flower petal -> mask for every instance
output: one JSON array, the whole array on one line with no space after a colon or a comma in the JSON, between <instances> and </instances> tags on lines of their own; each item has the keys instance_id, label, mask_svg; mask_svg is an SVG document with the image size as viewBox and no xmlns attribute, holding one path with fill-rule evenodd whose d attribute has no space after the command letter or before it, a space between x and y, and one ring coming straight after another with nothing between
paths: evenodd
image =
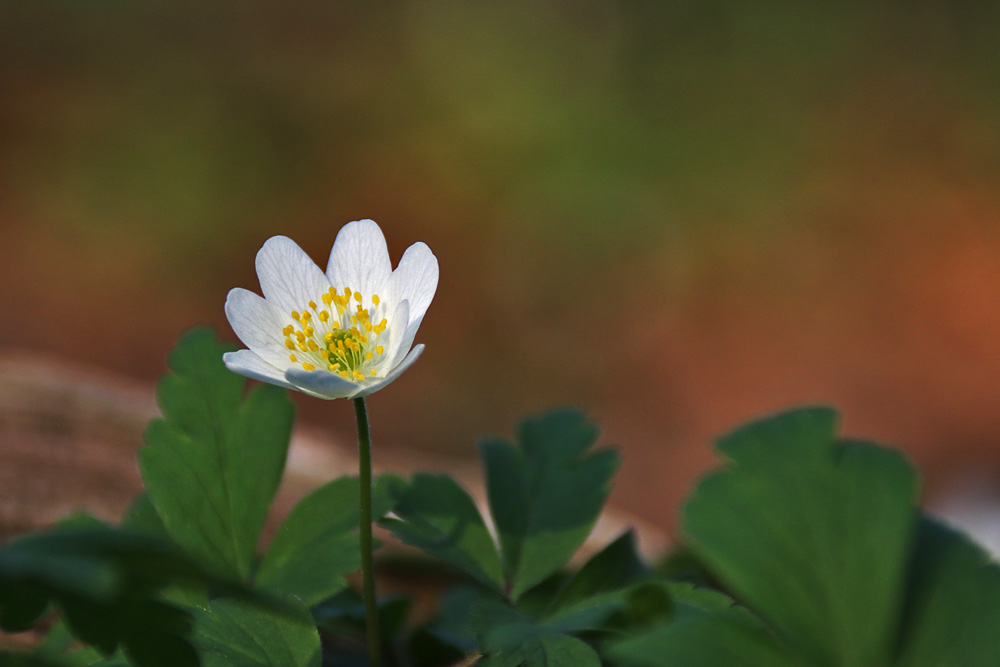
<instances>
[{"instance_id":1,"label":"flower petal","mask_svg":"<svg viewBox=\"0 0 1000 667\"><path fill-rule=\"evenodd\" d=\"M276 305L285 317L292 312L304 309L310 300L319 300L320 296L328 291L330 284L323 272L295 242L285 236L276 236L266 241L256 257L256 268L264 298Z\"/></svg>"},{"instance_id":2,"label":"flower petal","mask_svg":"<svg viewBox=\"0 0 1000 667\"><path fill-rule=\"evenodd\" d=\"M380 228L374 221L366 219L349 223L340 230L332 248L326 272L327 277L331 284L339 290L349 286L353 291L359 291L368 299L380 289L392 272L391 264L385 240Z\"/></svg>"},{"instance_id":3,"label":"flower petal","mask_svg":"<svg viewBox=\"0 0 1000 667\"><path fill-rule=\"evenodd\" d=\"M307 371L293 367L285 371L285 379L292 384L295 389L319 398L327 399L350 398L357 392L361 384L345 379L334 373L320 370L314 371Z\"/></svg>"},{"instance_id":4,"label":"flower petal","mask_svg":"<svg viewBox=\"0 0 1000 667\"><path fill-rule=\"evenodd\" d=\"M422 353L424 348L424 344L419 344L413 348L405 358L386 376L375 382L365 385L361 391L356 393L352 398L363 397L375 392L391 382L414 363Z\"/></svg>"},{"instance_id":5,"label":"flower petal","mask_svg":"<svg viewBox=\"0 0 1000 667\"><path fill-rule=\"evenodd\" d=\"M405 338L409 322L409 301L403 300L396 307L388 328L388 339L384 344L385 360L379 367L386 372L391 371L408 350L409 344L404 350L401 346Z\"/></svg>"},{"instance_id":6,"label":"flower petal","mask_svg":"<svg viewBox=\"0 0 1000 667\"><path fill-rule=\"evenodd\" d=\"M419 242L410 246L404 253L398 266L388 279L389 290L395 299L401 301L405 299L409 301L409 316L411 322L420 322L434 296L438 284L439 270L437 259L426 244Z\"/></svg>"},{"instance_id":7,"label":"flower petal","mask_svg":"<svg viewBox=\"0 0 1000 667\"><path fill-rule=\"evenodd\" d=\"M281 331L282 327L282 319L281 314L274 305L252 292L241 288L234 288L229 292L225 305L226 315L235 333L246 346L265 362L280 369L287 365L286 349Z\"/></svg>"},{"instance_id":8,"label":"flower petal","mask_svg":"<svg viewBox=\"0 0 1000 667\"><path fill-rule=\"evenodd\" d=\"M245 349L232 352L228 352L223 355L223 361L229 370L240 375L264 382L294 389L292 385L285 381L281 370L269 364L253 352Z\"/></svg>"}]
</instances>

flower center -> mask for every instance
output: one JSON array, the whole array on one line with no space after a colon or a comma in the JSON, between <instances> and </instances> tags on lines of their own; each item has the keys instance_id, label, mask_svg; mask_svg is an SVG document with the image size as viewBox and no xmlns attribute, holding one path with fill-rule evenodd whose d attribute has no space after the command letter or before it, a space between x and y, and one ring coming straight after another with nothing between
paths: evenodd
<instances>
[{"instance_id":1,"label":"flower center","mask_svg":"<svg viewBox=\"0 0 1000 667\"><path fill-rule=\"evenodd\" d=\"M358 380L377 375L377 367L385 350L379 342L388 322L384 317L378 318L384 309L378 296L373 294L368 300L359 292L353 292L347 286L341 295L332 286L327 293L321 295L322 307L312 300L300 311L291 311L290 316L292 321L282 329L286 346L291 352L289 359L307 371L324 370L335 373L346 379Z\"/></svg>"}]
</instances>

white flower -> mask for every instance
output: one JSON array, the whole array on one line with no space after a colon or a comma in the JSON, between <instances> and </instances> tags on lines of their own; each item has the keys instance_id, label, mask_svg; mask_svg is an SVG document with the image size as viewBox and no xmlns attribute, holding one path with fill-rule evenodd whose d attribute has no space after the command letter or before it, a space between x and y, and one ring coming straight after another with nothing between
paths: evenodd
<instances>
[{"instance_id":1,"label":"white flower","mask_svg":"<svg viewBox=\"0 0 1000 667\"><path fill-rule=\"evenodd\" d=\"M415 243L405 251L396 270L392 269L384 237L378 225L369 219L349 223L340 230L333 245L325 275L297 244L282 235L267 240L256 256L256 268L264 298L239 287L229 291L225 306L226 315L237 336L249 348L224 354L224 362L231 371L258 380L282 386L324 399L357 398L371 394L391 382L421 355L423 344L412 347L415 335L439 283L437 259L424 243Z\"/></svg>"}]
</instances>

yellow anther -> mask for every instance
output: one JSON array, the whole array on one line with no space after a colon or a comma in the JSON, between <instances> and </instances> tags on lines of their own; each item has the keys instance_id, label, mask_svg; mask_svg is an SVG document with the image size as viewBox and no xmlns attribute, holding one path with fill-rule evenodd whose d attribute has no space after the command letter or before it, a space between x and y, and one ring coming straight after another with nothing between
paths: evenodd
<instances>
[{"instance_id":1,"label":"yellow anther","mask_svg":"<svg viewBox=\"0 0 1000 667\"><path fill-rule=\"evenodd\" d=\"M340 326L339 322L337 321L332 321L331 326L334 330L338 329Z\"/></svg>"},{"instance_id":2,"label":"yellow anther","mask_svg":"<svg viewBox=\"0 0 1000 667\"><path fill-rule=\"evenodd\" d=\"M328 342L332 341L333 340L333 336L332 332L327 332L324 336L324 340Z\"/></svg>"},{"instance_id":3,"label":"yellow anther","mask_svg":"<svg viewBox=\"0 0 1000 667\"><path fill-rule=\"evenodd\" d=\"M354 297L357 302L361 302L362 300L362 296L360 292L354 292Z\"/></svg>"},{"instance_id":4,"label":"yellow anther","mask_svg":"<svg viewBox=\"0 0 1000 667\"><path fill-rule=\"evenodd\" d=\"M375 370L377 369L372 369L370 374L372 375L370 376L376 376L377 371Z\"/></svg>"},{"instance_id":5,"label":"yellow anther","mask_svg":"<svg viewBox=\"0 0 1000 667\"><path fill-rule=\"evenodd\" d=\"M380 298L377 294L373 294L372 299L372 303L377 306L380 302Z\"/></svg>"},{"instance_id":6,"label":"yellow anther","mask_svg":"<svg viewBox=\"0 0 1000 667\"><path fill-rule=\"evenodd\" d=\"M305 338L305 334L301 331L297 331L299 332L295 332L296 338L299 342L300 343L304 342Z\"/></svg>"},{"instance_id":7,"label":"yellow anther","mask_svg":"<svg viewBox=\"0 0 1000 667\"><path fill-rule=\"evenodd\" d=\"M332 295L328 293L322 295L321 298L323 302L326 306L330 305L332 301Z\"/></svg>"},{"instance_id":8,"label":"yellow anther","mask_svg":"<svg viewBox=\"0 0 1000 667\"><path fill-rule=\"evenodd\" d=\"M325 349L321 349L323 350L320 350L320 355L324 360L328 360L329 358L329 351Z\"/></svg>"},{"instance_id":9,"label":"yellow anther","mask_svg":"<svg viewBox=\"0 0 1000 667\"><path fill-rule=\"evenodd\" d=\"M312 326L306 326L304 329L304 335L308 337L313 336L314 332L314 330Z\"/></svg>"},{"instance_id":10,"label":"yellow anther","mask_svg":"<svg viewBox=\"0 0 1000 667\"><path fill-rule=\"evenodd\" d=\"M287 336L291 335L294 331L294 327L291 325L286 325L282 330L282 334L286 336Z\"/></svg>"},{"instance_id":11,"label":"yellow anther","mask_svg":"<svg viewBox=\"0 0 1000 667\"><path fill-rule=\"evenodd\" d=\"M356 369L353 372L354 377L357 379L363 379L364 376Z\"/></svg>"},{"instance_id":12,"label":"yellow anther","mask_svg":"<svg viewBox=\"0 0 1000 667\"><path fill-rule=\"evenodd\" d=\"M352 292L350 287L345 287L344 290L344 296L348 297L349 298L351 296Z\"/></svg>"},{"instance_id":13,"label":"yellow anther","mask_svg":"<svg viewBox=\"0 0 1000 667\"><path fill-rule=\"evenodd\" d=\"M295 346L294 342L290 339L286 339L285 342L286 347L290 350L294 350Z\"/></svg>"},{"instance_id":14,"label":"yellow anther","mask_svg":"<svg viewBox=\"0 0 1000 667\"><path fill-rule=\"evenodd\" d=\"M371 323L366 321L364 324L365 330L369 332L373 331L373 327Z\"/></svg>"},{"instance_id":15,"label":"yellow anther","mask_svg":"<svg viewBox=\"0 0 1000 667\"><path fill-rule=\"evenodd\" d=\"M310 308L314 310L317 308L317 304L313 301L309 301L308 305L309 305Z\"/></svg>"},{"instance_id":16,"label":"yellow anther","mask_svg":"<svg viewBox=\"0 0 1000 667\"><path fill-rule=\"evenodd\" d=\"M325 322L329 320L330 315L328 311L326 310L322 310L324 311L319 312L318 316L320 320L320 321Z\"/></svg>"},{"instance_id":17,"label":"yellow anther","mask_svg":"<svg viewBox=\"0 0 1000 667\"><path fill-rule=\"evenodd\" d=\"M290 354L289 357L290 361L295 362L297 362L297 358L295 354Z\"/></svg>"},{"instance_id":18,"label":"yellow anther","mask_svg":"<svg viewBox=\"0 0 1000 667\"><path fill-rule=\"evenodd\" d=\"M338 340L337 343L337 348L342 351L346 350L345 349L345 345L343 340Z\"/></svg>"},{"instance_id":19,"label":"yellow anther","mask_svg":"<svg viewBox=\"0 0 1000 667\"><path fill-rule=\"evenodd\" d=\"M333 371L340 370L341 365L340 364L340 363L335 363L331 365L331 369L329 370L335 370Z\"/></svg>"},{"instance_id":20,"label":"yellow anther","mask_svg":"<svg viewBox=\"0 0 1000 667\"><path fill-rule=\"evenodd\" d=\"M376 346L376 353L382 355L384 350L383 346L379 345L380 346Z\"/></svg>"},{"instance_id":21,"label":"yellow anther","mask_svg":"<svg viewBox=\"0 0 1000 667\"><path fill-rule=\"evenodd\" d=\"M301 316L303 321L307 322L311 319L312 315L309 311L304 311Z\"/></svg>"},{"instance_id":22,"label":"yellow anther","mask_svg":"<svg viewBox=\"0 0 1000 667\"><path fill-rule=\"evenodd\" d=\"M341 377L345 378L345 380L348 376L348 374L346 370L340 372Z\"/></svg>"},{"instance_id":23,"label":"yellow anther","mask_svg":"<svg viewBox=\"0 0 1000 667\"><path fill-rule=\"evenodd\" d=\"M319 347L315 341L311 339L308 342L308 348L312 351L316 352L319 348Z\"/></svg>"},{"instance_id":24,"label":"yellow anther","mask_svg":"<svg viewBox=\"0 0 1000 667\"><path fill-rule=\"evenodd\" d=\"M328 291L329 294L331 295L335 295L337 292L336 288L332 286L331 286Z\"/></svg>"},{"instance_id":25,"label":"yellow anther","mask_svg":"<svg viewBox=\"0 0 1000 667\"><path fill-rule=\"evenodd\" d=\"M299 350L303 352L307 352L309 351L305 344L299 343L297 346Z\"/></svg>"},{"instance_id":26,"label":"yellow anther","mask_svg":"<svg viewBox=\"0 0 1000 667\"><path fill-rule=\"evenodd\" d=\"M302 365L303 369L307 371L313 371L317 368L312 364L307 362L303 362Z\"/></svg>"},{"instance_id":27,"label":"yellow anther","mask_svg":"<svg viewBox=\"0 0 1000 667\"><path fill-rule=\"evenodd\" d=\"M358 324L358 320L357 317L353 316L352 315L351 320L352 324L356 325Z\"/></svg>"},{"instance_id":28,"label":"yellow anther","mask_svg":"<svg viewBox=\"0 0 1000 667\"><path fill-rule=\"evenodd\" d=\"M292 311L291 314L291 318L296 321L300 321L300 314L296 311Z\"/></svg>"},{"instance_id":29,"label":"yellow anther","mask_svg":"<svg viewBox=\"0 0 1000 667\"><path fill-rule=\"evenodd\" d=\"M371 360L373 358L373 354L372 352L368 352L364 355L367 360Z\"/></svg>"}]
</instances>

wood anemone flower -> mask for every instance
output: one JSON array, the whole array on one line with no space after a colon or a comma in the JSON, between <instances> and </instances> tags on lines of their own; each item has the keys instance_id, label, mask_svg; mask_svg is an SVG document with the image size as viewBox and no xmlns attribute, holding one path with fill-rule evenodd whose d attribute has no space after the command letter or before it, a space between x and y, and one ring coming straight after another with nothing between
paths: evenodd
<instances>
[{"instance_id":1,"label":"wood anemone flower","mask_svg":"<svg viewBox=\"0 0 1000 667\"><path fill-rule=\"evenodd\" d=\"M268 239L256 256L256 269L264 297L239 287L230 290L224 308L236 336L249 348L224 354L224 363L235 373L325 399L365 397L390 383L412 364L423 352L423 344L413 346L414 338L438 285L438 261L426 244L418 242L407 249L393 271L384 237L376 222L363 220L345 224L336 237L325 274L292 239L279 235Z\"/></svg>"}]
</instances>

